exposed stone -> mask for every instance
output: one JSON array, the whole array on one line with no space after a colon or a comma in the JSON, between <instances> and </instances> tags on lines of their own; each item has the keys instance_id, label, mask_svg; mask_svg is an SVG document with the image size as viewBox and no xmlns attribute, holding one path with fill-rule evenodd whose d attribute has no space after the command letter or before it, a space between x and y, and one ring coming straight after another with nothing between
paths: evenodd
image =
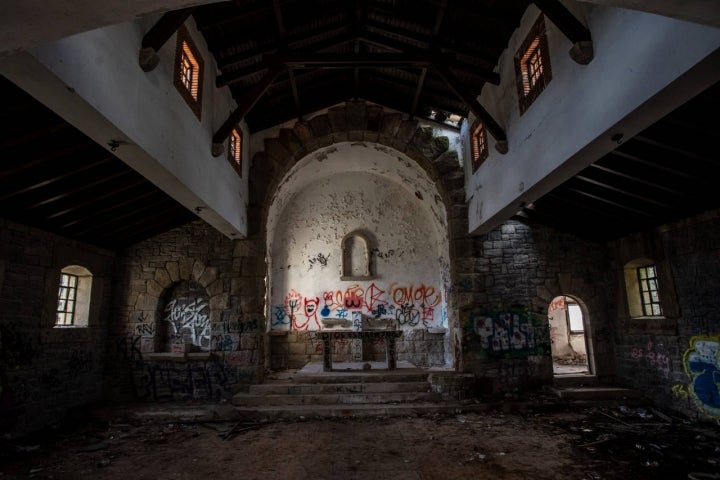
<instances>
[{"instance_id":1,"label":"exposed stone","mask_svg":"<svg viewBox=\"0 0 720 480\"><path fill-rule=\"evenodd\" d=\"M306 150L301 140L297 136L293 129L284 128L280 130L279 139L284 148L285 148L296 161L301 158L306 154Z\"/></svg>"},{"instance_id":2,"label":"exposed stone","mask_svg":"<svg viewBox=\"0 0 720 480\"><path fill-rule=\"evenodd\" d=\"M383 108L379 106L375 105L366 105L366 119L367 131L374 132L380 132L383 116Z\"/></svg>"},{"instance_id":3,"label":"exposed stone","mask_svg":"<svg viewBox=\"0 0 720 480\"><path fill-rule=\"evenodd\" d=\"M327 113L322 115L317 115L310 120L310 125L314 133L314 135L319 147L323 147L328 146L333 143L332 128Z\"/></svg>"},{"instance_id":4,"label":"exposed stone","mask_svg":"<svg viewBox=\"0 0 720 480\"><path fill-rule=\"evenodd\" d=\"M286 149L280 139L276 138L268 138L264 140L264 150L267 158L279 166L279 170L283 170L284 167L290 163L290 160L294 158L291 152Z\"/></svg>"},{"instance_id":5,"label":"exposed stone","mask_svg":"<svg viewBox=\"0 0 720 480\"><path fill-rule=\"evenodd\" d=\"M398 150L404 152L407 146L407 145L415 134L415 133L418 128L418 124L417 120L403 120L399 125L397 133L393 139L392 146Z\"/></svg>"},{"instance_id":6,"label":"exposed stone","mask_svg":"<svg viewBox=\"0 0 720 480\"><path fill-rule=\"evenodd\" d=\"M165 268L157 268L155 271L154 278L163 288L167 288L173 283L168 272Z\"/></svg>"},{"instance_id":7,"label":"exposed stone","mask_svg":"<svg viewBox=\"0 0 720 480\"><path fill-rule=\"evenodd\" d=\"M367 125L366 106L366 102L362 101L352 101L346 103L346 112L347 128L350 132L355 131L364 131Z\"/></svg>"},{"instance_id":8,"label":"exposed stone","mask_svg":"<svg viewBox=\"0 0 720 480\"><path fill-rule=\"evenodd\" d=\"M192 279L196 281L201 277L204 272L205 268L205 264L202 262L196 260L193 265L192 272Z\"/></svg>"},{"instance_id":9,"label":"exposed stone","mask_svg":"<svg viewBox=\"0 0 720 480\"><path fill-rule=\"evenodd\" d=\"M197 280L203 287L206 287L217 279L218 275L218 267L206 267L202 274Z\"/></svg>"},{"instance_id":10,"label":"exposed stone","mask_svg":"<svg viewBox=\"0 0 720 480\"><path fill-rule=\"evenodd\" d=\"M157 297L161 296L165 288L159 283L153 279L146 282L146 290L149 295Z\"/></svg>"}]
</instances>

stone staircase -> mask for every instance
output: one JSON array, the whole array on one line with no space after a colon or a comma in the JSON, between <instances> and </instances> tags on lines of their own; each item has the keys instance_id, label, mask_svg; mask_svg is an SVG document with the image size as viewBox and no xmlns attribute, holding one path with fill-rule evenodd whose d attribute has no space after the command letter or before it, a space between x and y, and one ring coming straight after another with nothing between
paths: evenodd
<instances>
[{"instance_id":1,"label":"stone staircase","mask_svg":"<svg viewBox=\"0 0 720 480\"><path fill-rule=\"evenodd\" d=\"M311 363L294 373L268 380L265 384L252 385L247 393L239 393L234 396L232 402L242 416L278 419L292 419L306 417L374 416L432 413L449 410L453 411L467 407L457 401L461 395L456 387L468 376L454 372L440 371L433 372L416 368L406 362L399 362L396 370L377 369L380 364L369 370L351 368L343 369L343 364L337 364L333 372L323 372L321 363Z\"/></svg>"}]
</instances>

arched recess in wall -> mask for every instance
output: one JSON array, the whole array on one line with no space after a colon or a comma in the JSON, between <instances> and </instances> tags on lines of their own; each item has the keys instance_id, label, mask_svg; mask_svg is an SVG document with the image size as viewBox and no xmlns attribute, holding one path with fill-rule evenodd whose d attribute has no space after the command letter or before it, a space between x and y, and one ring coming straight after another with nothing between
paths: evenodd
<instances>
[{"instance_id":1,"label":"arched recess in wall","mask_svg":"<svg viewBox=\"0 0 720 480\"><path fill-rule=\"evenodd\" d=\"M276 137L264 138L264 149L255 153L250 166L250 178L249 233L260 237L270 244L275 228L268 219L284 209L276 200L283 197L279 192L286 186L301 159L314 158L321 164L339 143L348 142L352 145L389 152L401 165L419 167L429 182L429 189L413 191L415 197L442 207L444 218L442 240L455 253L452 258L438 257L438 263L448 262L442 266L444 285L450 285L455 277L456 265L468 255L467 242L467 207L465 202L464 173L455 151L449 150L448 138L435 136L432 128L420 125L417 120L406 120L402 114L384 111L382 107L358 101L331 108L324 114L320 114L307 121L299 121L290 127L279 129ZM320 296L303 298L289 291L283 305L272 305L270 295L279 287L268 280L266 292L267 301L266 308L268 330L286 325L288 315L295 318L305 327L310 324L313 312L323 313L326 309ZM410 294L426 298L430 307L441 295L448 307L442 318L447 328L435 330L442 333L444 363L449 366L455 363L455 350L460 344L460 330L457 324L457 309L464 299L459 299L459 290L454 288L438 293L434 287L428 288L405 290L406 297ZM307 260L315 269L328 265L329 259L324 253L319 252ZM400 317L411 322L422 322L422 311L419 318L412 312L400 312ZM399 255L398 250L385 252L376 252L373 258L377 258L378 254ZM322 165L315 165L317 175L326 174ZM403 299L403 290L398 290L397 299ZM273 363L266 359L266 366L274 367ZM360 165L359 169L365 171L368 165ZM271 348L266 348L266 354L271 356ZM400 177L399 185L407 185ZM288 366L281 362L280 367Z\"/></svg>"},{"instance_id":2,"label":"arched recess in wall","mask_svg":"<svg viewBox=\"0 0 720 480\"><path fill-rule=\"evenodd\" d=\"M269 331L320 331L326 328L325 320L344 320L358 314L364 318L389 320L404 333L399 342L424 340L421 348L399 348L399 359L423 365L447 365L451 354L449 336L452 319L448 313L451 282L447 210L437 189L424 170L402 153L378 144L342 142L323 149L299 161L288 173L278 189L269 208L267 226L268 282L271 286L268 297Z\"/></svg>"}]
</instances>

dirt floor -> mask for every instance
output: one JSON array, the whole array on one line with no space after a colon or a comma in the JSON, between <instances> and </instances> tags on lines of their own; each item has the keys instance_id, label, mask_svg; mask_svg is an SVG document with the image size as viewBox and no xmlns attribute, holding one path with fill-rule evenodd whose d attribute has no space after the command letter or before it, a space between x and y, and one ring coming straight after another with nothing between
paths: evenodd
<instances>
[{"instance_id":1,"label":"dirt floor","mask_svg":"<svg viewBox=\"0 0 720 480\"><path fill-rule=\"evenodd\" d=\"M96 408L31 438L3 442L0 457L0 480L33 478L38 479L236 479L472 479L591 479L720 479L720 431L715 424L692 424L657 410L622 406L570 407L561 405L550 408L523 407L515 414L505 408L479 413L457 413L415 417L375 418L309 419L281 422L244 419L223 420L214 415L183 419L180 412L173 418L143 413L146 406ZM165 406L165 412L172 412L172 406Z\"/></svg>"}]
</instances>

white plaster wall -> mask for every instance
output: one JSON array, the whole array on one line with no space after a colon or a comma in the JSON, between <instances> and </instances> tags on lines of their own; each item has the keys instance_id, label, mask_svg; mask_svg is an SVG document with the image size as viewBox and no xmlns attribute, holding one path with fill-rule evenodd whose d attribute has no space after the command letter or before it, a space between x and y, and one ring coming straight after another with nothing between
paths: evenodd
<instances>
[{"instance_id":1,"label":"white plaster wall","mask_svg":"<svg viewBox=\"0 0 720 480\"><path fill-rule=\"evenodd\" d=\"M506 128L510 151L503 156L491 148L489 157L473 176L468 186L470 232L485 233L505 220L520 208L521 203L535 200L611 150L615 145L609 138L613 132L622 132L629 138L715 81L720 71L717 61L703 64L715 75L693 73L683 76L692 67L704 60L720 46L720 29L695 24L635 11L601 7L584 7L594 43L595 58L586 67L575 63L567 54L572 45L546 16L546 25L552 68L552 81L523 115L519 115L513 57L540 12L531 4L498 64L502 81L499 86L485 85L479 102ZM579 13L577 1L567 5ZM672 92L662 91L672 83Z\"/></svg>"},{"instance_id":2,"label":"white plaster wall","mask_svg":"<svg viewBox=\"0 0 720 480\"><path fill-rule=\"evenodd\" d=\"M338 144L321 150L301 160L279 189L269 213L268 230L270 261L270 282L269 315L272 330L289 330L295 315L295 329L320 329L322 318L350 318L353 310L371 316L380 304L386 309L381 318L398 318L403 328L447 327L447 293L450 286L445 211L435 198L435 187L417 165L399 152L377 145L358 142ZM341 241L345 235L356 230L368 231L376 242L374 255L374 279L341 281ZM358 308L345 308L344 299L354 294L363 300ZM410 310L402 311L402 304L410 303ZM312 312L306 312L305 306L313 303Z\"/></svg>"},{"instance_id":3,"label":"white plaster wall","mask_svg":"<svg viewBox=\"0 0 720 480\"><path fill-rule=\"evenodd\" d=\"M224 155L215 158L210 153L212 135L233 109L235 105L227 88L217 90L214 85L216 66L201 35L197 33L192 19L187 22L188 28L205 61L201 121L196 117L172 84L176 36L171 37L159 52L161 63L153 72L143 73L138 64L138 54L142 37L158 18L147 18L143 20L90 31L33 49L31 53L9 58L2 62L0 68L8 77L104 147L112 138L122 141L115 155L226 235L237 238L246 234L246 210L248 161L244 162L244 180L238 176ZM245 144L243 153L246 160L250 148Z\"/></svg>"}]
</instances>

